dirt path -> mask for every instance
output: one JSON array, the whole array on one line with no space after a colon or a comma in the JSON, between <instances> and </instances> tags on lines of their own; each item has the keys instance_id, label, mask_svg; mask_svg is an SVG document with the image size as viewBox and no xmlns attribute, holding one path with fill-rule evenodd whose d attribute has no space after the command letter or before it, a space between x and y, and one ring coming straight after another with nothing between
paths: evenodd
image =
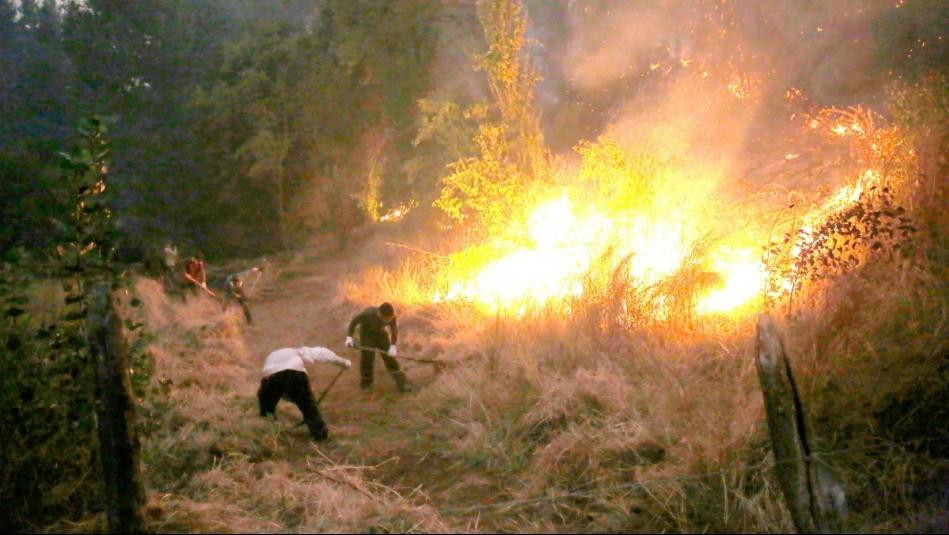
<instances>
[{"instance_id":1,"label":"dirt path","mask_svg":"<svg viewBox=\"0 0 949 535\"><path fill-rule=\"evenodd\" d=\"M241 425L258 404L254 397L260 378L260 366L268 353L279 348L306 345L327 347L353 362L353 366L338 379L319 407L330 431L330 440L317 444L310 442L306 426L292 427L302 419L293 403L282 401L278 406L278 426L286 446L279 449L278 457L294 466L306 466L315 455L341 465L363 467L362 477L395 492L416 506L426 505L449 514L448 525L464 531L474 517L478 517L481 530L490 525L490 512L448 513L451 509L484 502L488 494L505 493L503 478L474 468L447 453L449 442L460 432L458 428L428 414L419 393L401 394L380 359L376 362L374 389L370 395L359 389L359 352L344 347L347 326L351 316L370 303L351 303L340 295L340 284L354 269L350 261L325 259L312 259L285 267L280 275L251 300L254 324L246 326L236 305L229 310L238 326L249 357L242 365L244 382L236 390L241 393L244 416L234 418L235 425ZM312 389L318 397L339 371L334 364L308 366ZM424 392L435 376L430 365L401 361L401 365L411 381Z\"/></svg>"},{"instance_id":2,"label":"dirt path","mask_svg":"<svg viewBox=\"0 0 949 535\"><path fill-rule=\"evenodd\" d=\"M320 409L328 423L335 439L351 435L351 422L362 417L369 408L370 399L358 390L358 353L342 346L351 308L344 305L335 305L339 282L345 275L345 264L339 261L327 261L307 265L292 272L294 276L279 279L266 295L252 302L254 325L243 325L241 329L249 352L261 361L271 351L282 347L311 346L325 346L353 362L353 367L338 380L321 405ZM317 397L340 369L332 365L308 366L314 393ZM380 377L377 369L377 382L382 383L387 377Z\"/></svg>"},{"instance_id":3,"label":"dirt path","mask_svg":"<svg viewBox=\"0 0 949 535\"><path fill-rule=\"evenodd\" d=\"M348 303L338 295L340 282L346 276L348 267L344 261L326 260L298 266L278 279L266 293L252 301L253 325L241 324L241 333L249 352L259 363L271 351L278 348L305 345L327 347L353 362L353 366L338 379L319 407L329 427L331 439L320 445L321 450L339 463L377 465L414 457L411 453L399 450L401 441L396 438L403 430L399 429L405 420L403 414L413 394L400 394L379 358L376 363L374 389L370 395L359 390L359 352L343 346L350 317L366 304ZM314 395L319 396L339 371L338 367L327 364L308 367ZM402 362L403 368L414 382L423 384L432 376L427 367ZM281 420L289 424L300 417L296 407L283 400L278 408ZM407 488L426 483L424 474L419 473L410 480L385 481L385 483ZM302 426L291 431L303 444L309 440L306 428ZM247 378L251 381L260 381L256 368ZM235 306L231 313L239 314Z\"/></svg>"}]
</instances>

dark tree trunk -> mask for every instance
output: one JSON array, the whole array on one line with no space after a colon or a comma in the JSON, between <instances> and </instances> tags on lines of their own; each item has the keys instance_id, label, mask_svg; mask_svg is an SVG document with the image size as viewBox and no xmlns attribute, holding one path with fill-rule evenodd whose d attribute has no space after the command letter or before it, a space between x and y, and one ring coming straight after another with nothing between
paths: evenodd
<instances>
[{"instance_id":1,"label":"dark tree trunk","mask_svg":"<svg viewBox=\"0 0 949 535\"><path fill-rule=\"evenodd\" d=\"M116 533L143 532L145 528L142 513L145 497L140 465L140 446L135 427L134 399L131 393L130 382L127 371L129 357L120 319L114 304L108 283L102 282L94 286L86 320L86 335L95 367L96 410L101 459L107 504L107 517L110 532Z\"/></svg>"}]
</instances>

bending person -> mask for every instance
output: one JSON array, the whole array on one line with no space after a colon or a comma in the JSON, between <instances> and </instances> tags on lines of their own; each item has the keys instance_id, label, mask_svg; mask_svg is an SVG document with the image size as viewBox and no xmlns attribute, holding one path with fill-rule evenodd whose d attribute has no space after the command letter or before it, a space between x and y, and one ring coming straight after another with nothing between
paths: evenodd
<instances>
[{"instance_id":1,"label":"bending person","mask_svg":"<svg viewBox=\"0 0 949 535\"><path fill-rule=\"evenodd\" d=\"M263 376L258 393L260 416L275 416L275 409L283 395L297 405L314 441L321 441L328 438L328 431L319 411L311 389L305 366L307 363L330 362L347 369L351 368L351 363L348 359L340 358L331 350L321 347L280 348L268 354L263 367Z\"/></svg>"}]
</instances>

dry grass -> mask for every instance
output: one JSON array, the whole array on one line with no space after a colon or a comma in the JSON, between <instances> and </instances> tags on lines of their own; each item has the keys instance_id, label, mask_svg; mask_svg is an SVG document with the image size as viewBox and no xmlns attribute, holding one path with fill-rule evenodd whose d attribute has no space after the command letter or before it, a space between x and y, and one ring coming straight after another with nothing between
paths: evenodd
<instances>
[{"instance_id":1,"label":"dry grass","mask_svg":"<svg viewBox=\"0 0 949 535\"><path fill-rule=\"evenodd\" d=\"M751 320L677 326L656 323L640 326L603 322L599 303L575 303L569 316L548 308L514 318L488 315L472 307L457 304L415 305L398 293L404 347L412 353L439 346L443 360L474 357L433 377L427 368L407 366L411 376L429 385L412 398L402 398L401 419L377 428L368 421L352 421L351 457L308 444L284 429L297 418L295 410L283 406L279 424L256 418L257 362L244 344L236 319L201 299L185 304L166 298L154 283L142 280L137 288L158 341L152 346L157 380L167 385L157 429L145 442L151 526L162 531L569 531L786 531L792 528L770 470L772 463L754 366ZM844 477L853 510L852 529L872 530L930 507L915 491L945 472L945 462L881 429L882 414L923 387L922 402L942 392L932 373L944 348L946 296L938 291L937 274L926 267L879 263L836 282L832 290L788 322L791 356L822 451ZM915 430L921 418L908 411L891 428ZM380 287L367 286L364 272L360 292L382 291ZM375 466L393 455L400 461ZM880 292L880 280L892 281Z\"/></svg>"},{"instance_id":2,"label":"dry grass","mask_svg":"<svg viewBox=\"0 0 949 535\"><path fill-rule=\"evenodd\" d=\"M157 341L150 347L155 365L154 383L165 393L150 399L153 431L144 441L144 465L150 499L146 510L151 528L158 531L203 532L320 532L411 531L440 532L449 529L430 506L420 505L366 476L367 466L341 464L331 459L324 450L301 438L305 431L287 432L291 422L298 418L294 409L282 404L278 423L257 417L256 390L259 379L258 358L250 355L233 316L222 314L218 303L202 297L185 303L167 297L156 282L140 279L135 289L145 304L145 315Z\"/></svg>"},{"instance_id":3,"label":"dry grass","mask_svg":"<svg viewBox=\"0 0 949 535\"><path fill-rule=\"evenodd\" d=\"M167 386L157 429L145 442L152 526L163 531L647 531L786 532L793 528L772 475L772 460L753 355L753 319L667 317L664 321L652 320L656 299L609 273L592 274L583 297L564 306L533 309L516 318L487 314L472 305L428 302L431 289L445 282L432 279L439 255L389 247L379 238L350 268L376 257L381 264L338 282L339 295L312 296L330 304L375 303L382 294L399 308L403 353L465 362L434 375L429 367L407 364L408 375L426 387L411 397L355 401L347 426L346 450L311 446L285 428L297 419L296 411L283 406L279 424L256 418L257 356L250 355L235 317L200 299L186 304L170 300L150 281L138 283L148 322L159 338L153 346L157 381ZM860 531L912 530L945 509L945 477L949 472L945 436L946 293L947 223L942 196L917 205L925 228L910 259L878 257L857 270L824 283L797 304L795 316L784 318L790 355L820 455L843 479L852 512L847 528ZM298 282L319 264L294 263Z\"/></svg>"},{"instance_id":4,"label":"dry grass","mask_svg":"<svg viewBox=\"0 0 949 535\"><path fill-rule=\"evenodd\" d=\"M752 318L637 322L617 319L618 303L641 296L606 276L593 277L584 298L563 309L539 309L515 318L489 315L461 304L416 305L425 269L409 260L405 272L365 271L342 289L361 295L386 295L403 304L404 317L423 316L431 328L416 338L419 346L436 343L445 347L446 361L471 354L481 357L438 377L416 398L409 451L438 450L437 466L455 478L437 487L448 518L477 518L483 528L510 531L610 530L730 531L785 532L793 528L770 470L773 465L754 362ZM945 445L945 371L947 295L944 288L947 251L944 234L949 222L938 208L943 198L928 198L915 212L929 231L915 238L916 252L908 258L877 257L852 272L820 285L785 321L791 358L816 440L815 449L844 480L851 509L850 530L914 529L945 507L945 477L949 470Z\"/></svg>"}]
</instances>

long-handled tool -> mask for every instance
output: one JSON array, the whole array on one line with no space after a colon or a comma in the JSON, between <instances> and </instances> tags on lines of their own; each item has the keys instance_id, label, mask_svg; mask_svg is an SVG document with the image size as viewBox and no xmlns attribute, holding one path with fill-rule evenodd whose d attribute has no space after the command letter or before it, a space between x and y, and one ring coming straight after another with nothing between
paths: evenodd
<instances>
[{"instance_id":1,"label":"long-handled tool","mask_svg":"<svg viewBox=\"0 0 949 535\"><path fill-rule=\"evenodd\" d=\"M200 283L188 274L189 273L184 273L184 277L192 282L201 288L213 297L217 297L215 293L208 288L206 283Z\"/></svg>"},{"instance_id":2,"label":"long-handled tool","mask_svg":"<svg viewBox=\"0 0 949 535\"><path fill-rule=\"evenodd\" d=\"M427 359L415 357L410 357L401 355L397 355L393 358L399 359L435 365L436 366L443 366L448 362L431 359ZM358 345L353 348L357 349L374 352L384 356L390 356L387 351L378 348L374 348Z\"/></svg>"},{"instance_id":3,"label":"long-handled tool","mask_svg":"<svg viewBox=\"0 0 949 535\"><path fill-rule=\"evenodd\" d=\"M348 368L341 368L339 372L335 376L324 390L316 401L316 405L318 406L338 379ZM295 429L305 423L305 420L302 420L290 429Z\"/></svg>"},{"instance_id":4,"label":"long-handled tool","mask_svg":"<svg viewBox=\"0 0 949 535\"><path fill-rule=\"evenodd\" d=\"M255 267L256 271L256 276L254 280L251 284L247 292L247 295L250 296L254 291L258 282L259 282L261 278L262 272L259 268Z\"/></svg>"},{"instance_id":5,"label":"long-handled tool","mask_svg":"<svg viewBox=\"0 0 949 535\"><path fill-rule=\"evenodd\" d=\"M319 398L315 401L318 406L324 398L340 376L349 368L341 368L321 394Z\"/></svg>"}]
</instances>

